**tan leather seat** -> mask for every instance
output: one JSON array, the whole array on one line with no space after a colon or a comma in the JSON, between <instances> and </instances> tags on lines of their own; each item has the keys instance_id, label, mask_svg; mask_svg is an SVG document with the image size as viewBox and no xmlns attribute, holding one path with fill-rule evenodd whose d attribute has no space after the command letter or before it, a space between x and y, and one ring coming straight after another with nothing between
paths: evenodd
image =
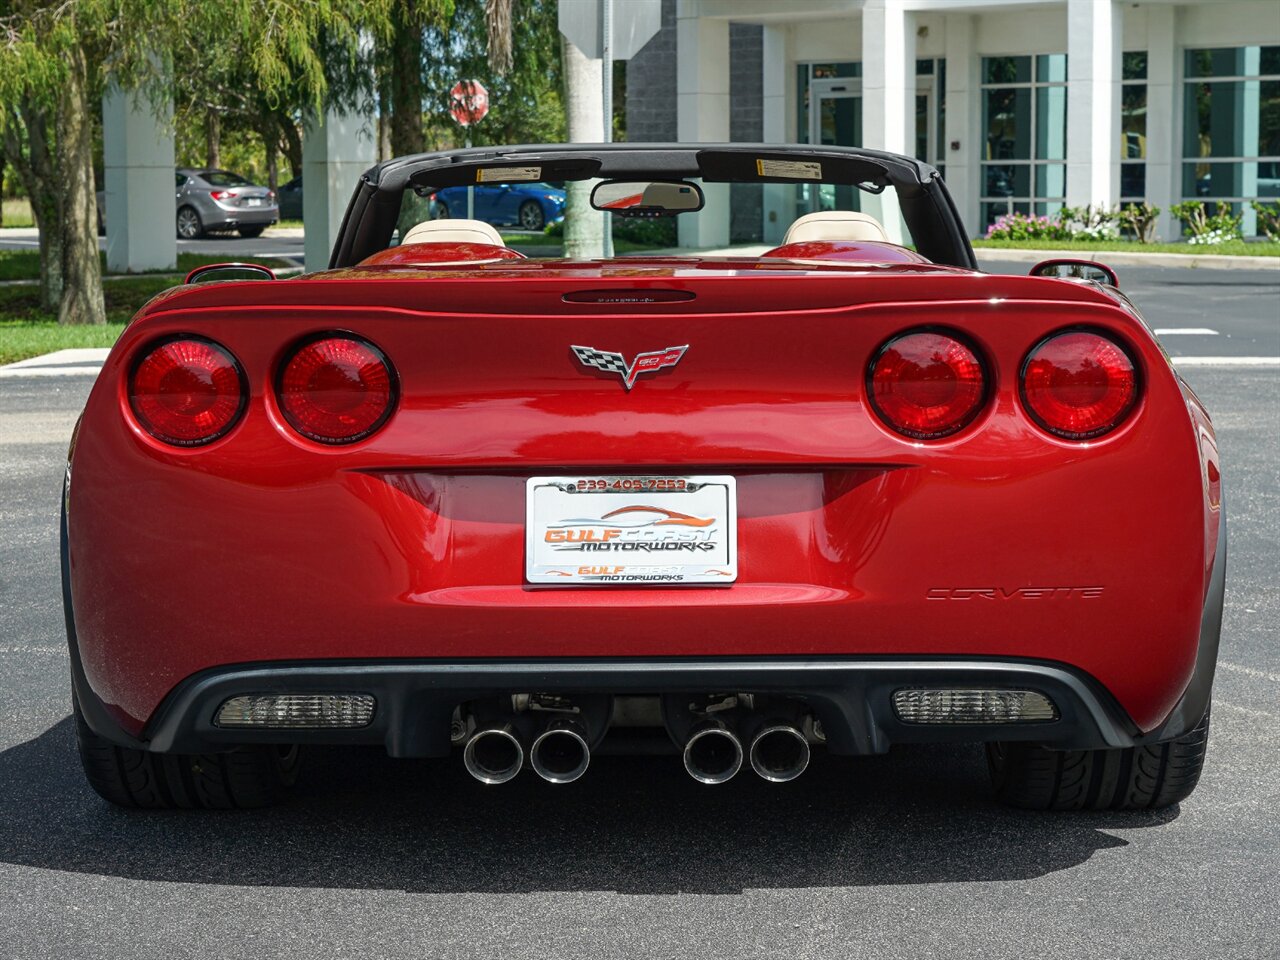
<instances>
[{"instance_id":1,"label":"tan leather seat","mask_svg":"<svg viewBox=\"0 0 1280 960\"><path fill-rule=\"evenodd\" d=\"M791 224L782 241L783 245L795 243L818 241L865 241L890 242L884 227L873 217L863 212L832 210L812 213L800 217Z\"/></svg>"},{"instance_id":2,"label":"tan leather seat","mask_svg":"<svg viewBox=\"0 0 1280 960\"><path fill-rule=\"evenodd\" d=\"M498 246L506 246L499 233L491 224L471 219L439 219L421 222L410 228L401 241L401 246L413 243L477 243Z\"/></svg>"}]
</instances>

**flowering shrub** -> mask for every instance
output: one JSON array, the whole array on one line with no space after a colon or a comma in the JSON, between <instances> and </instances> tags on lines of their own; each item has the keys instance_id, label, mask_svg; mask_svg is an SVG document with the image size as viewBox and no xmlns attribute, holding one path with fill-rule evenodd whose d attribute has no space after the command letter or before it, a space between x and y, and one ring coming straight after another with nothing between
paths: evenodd
<instances>
[{"instance_id":1,"label":"flowering shrub","mask_svg":"<svg viewBox=\"0 0 1280 960\"><path fill-rule=\"evenodd\" d=\"M1141 243L1150 243L1154 240L1157 223L1161 208L1144 202L1140 204L1127 204L1120 212L1119 217L1121 225Z\"/></svg>"},{"instance_id":2,"label":"flowering shrub","mask_svg":"<svg viewBox=\"0 0 1280 960\"><path fill-rule=\"evenodd\" d=\"M1187 201L1172 206L1169 211L1182 220L1191 235L1187 243L1195 245L1215 245L1242 238L1241 225L1243 218L1242 214L1233 214L1230 207L1225 205L1219 207L1219 211L1209 216L1203 203L1198 201Z\"/></svg>"},{"instance_id":3,"label":"flowering shrub","mask_svg":"<svg viewBox=\"0 0 1280 960\"><path fill-rule=\"evenodd\" d=\"M1274 242L1280 242L1280 202L1267 202L1253 201L1251 205L1256 213L1258 230Z\"/></svg>"},{"instance_id":4,"label":"flowering shrub","mask_svg":"<svg viewBox=\"0 0 1280 960\"><path fill-rule=\"evenodd\" d=\"M1205 232L1191 236L1187 241L1188 245L1217 245L1241 239L1239 231L1232 232L1231 230L1218 228L1209 230Z\"/></svg>"},{"instance_id":5,"label":"flowering shrub","mask_svg":"<svg viewBox=\"0 0 1280 960\"><path fill-rule=\"evenodd\" d=\"M999 216L986 232L985 239L1004 240L1048 239L1056 240L1069 238L1069 234L1057 220L1044 216L1029 216L1019 213L1014 213Z\"/></svg>"}]
</instances>

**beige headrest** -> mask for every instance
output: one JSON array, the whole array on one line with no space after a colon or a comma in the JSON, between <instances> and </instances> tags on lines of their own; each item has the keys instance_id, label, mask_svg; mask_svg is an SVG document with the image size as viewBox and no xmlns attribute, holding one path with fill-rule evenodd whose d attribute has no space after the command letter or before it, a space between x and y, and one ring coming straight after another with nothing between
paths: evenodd
<instances>
[{"instance_id":1,"label":"beige headrest","mask_svg":"<svg viewBox=\"0 0 1280 960\"><path fill-rule=\"evenodd\" d=\"M788 229L783 240L783 245L802 242L821 241L866 241L889 242L888 236L882 225L874 218L862 212L832 210L807 214L794 221Z\"/></svg>"},{"instance_id":2,"label":"beige headrest","mask_svg":"<svg viewBox=\"0 0 1280 960\"><path fill-rule=\"evenodd\" d=\"M401 240L401 245L413 243L477 243L501 246L505 245L498 231L488 223L470 219L439 219L421 222L412 227Z\"/></svg>"}]
</instances>

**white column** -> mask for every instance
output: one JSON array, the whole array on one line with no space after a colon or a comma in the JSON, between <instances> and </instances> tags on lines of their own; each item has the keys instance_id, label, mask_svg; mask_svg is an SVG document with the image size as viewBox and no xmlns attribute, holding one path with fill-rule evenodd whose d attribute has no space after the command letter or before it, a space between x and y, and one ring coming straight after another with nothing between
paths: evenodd
<instances>
[{"instance_id":1,"label":"white column","mask_svg":"<svg viewBox=\"0 0 1280 960\"><path fill-rule=\"evenodd\" d=\"M980 235L981 162L985 155L985 138L981 128L982 106L980 63L974 44L974 17L966 14L950 14L945 19L946 95L946 141L939 154L946 159L945 181L970 237Z\"/></svg>"},{"instance_id":2,"label":"white column","mask_svg":"<svg viewBox=\"0 0 1280 960\"><path fill-rule=\"evenodd\" d=\"M328 111L323 117L311 119L304 125L302 151L304 185L303 203L305 266L308 273L326 269L346 208L362 174L376 163L377 144L376 129L371 117Z\"/></svg>"},{"instance_id":3,"label":"white column","mask_svg":"<svg viewBox=\"0 0 1280 960\"><path fill-rule=\"evenodd\" d=\"M144 95L122 91L111 83L103 99L104 178L107 267L110 272L134 272L155 269L173 269L176 265L175 158L171 102L158 112Z\"/></svg>"},{"instance_id":4,"label":"white column","mask_svg":"<svg viewBox=\"0 0 1280 960\"><path fill-rule=\"evenodd\" d=\"M729 142L729 21L700 18L697 4L688 0L677 0L677 131L680 142ZM680 245L707 248L727 246L729 241L729 184L703 184L706 201L704 209L696 215L678 218Z\"/></svg>"},{"instance_id":5,"label":"white column","mask_svg":"<svg viewBox=\"0 0 1280 960\"><path fill-rule=\"evenodd\" d=\"M1180 73L1177 62L1178 52L1175 44L1177 7L1151 4L1147 9L1148 67L1147 82L1146 159L1146 201L1162 209L1157 234L1159 240L1173 241L1180 235L1180 221L1168 212L1171 205L1180 202L1181 144L1175 133L1181 129L1179 110L1178 84Z\"/></svg>"},{"instance_id":6,"label":"white column","mask_svg":"<svg viewBox=\"0 0 1280 960\"><path fill-rule=\"evenodd\" d=\"M902 0L866 0L862 18L863 127L861 143L863 147L911 155L914 137L915 49L915 18L904 10ZM861 203L863 209L881 220L891 241L901 243L908 239L901 217L895 192L888 190L879 196L863 195Z\"/></svg>"},{"instance_id":7,"label":"white column","mask_svg":"<svg viewBox=\"0 0 1280 960\"><path fill-rule=\"evenodd\" d=\"M762 125L762 140L766 143L786 143L794 139L787 134L787 75L789 67L787 56L787 30L786 26L764 25L763 30ZM783 184L765 184L763 188L763 242L779 245L788 226L795 218L796 188Z\"/></svg>"},{"instance_id":8,"label":"white column","mask_svg":"<svg viewBox=\"0 0 1280 960\"><path fill-rule=\"evenodd\" d=\"M1068 125L1067 136L1067 204L1073 206L1114 205L1119 195L1119 112L1122 44L1122 13L1114 0L1067 0Z\"/></svg>"}]
</instances>

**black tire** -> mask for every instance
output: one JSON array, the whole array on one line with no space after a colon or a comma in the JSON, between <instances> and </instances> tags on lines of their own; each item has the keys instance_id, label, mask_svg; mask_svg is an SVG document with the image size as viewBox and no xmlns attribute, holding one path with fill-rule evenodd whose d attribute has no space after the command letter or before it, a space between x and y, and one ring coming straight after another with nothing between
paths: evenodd
<instances>
[{"instance_id":1,"label":"black tire","mask_svg":"<svg viewBox=\"0 0 1280 960\"><path fill-rule=\"evenodd\" d=\"M1006 804L1025 809L1065 811L1092 810L1153 810L1186 800L1198 783L1206 753L1210 718L1209 709L1194 729L1176 740L1126 749L1070 751L1054 751L1026 743L996 743L987 745L988 764L996 797Z\"/></svg>"},{"instance_id":2,"label":"black tire","mask_svg":"<svg viewBox=\"0 0 1280 960\"><path fill-rule=\"evenodd\" d=\"M107 801L123 807L149 809L233 809L258 808L275 804L296 780L300 763L299 749L295 746L286 748L270 745L246 747L228 753L195 755L158 754L117 746L93 733L83 719L77 703L73 705L79 753L85 774L92 788Z\"/></svg>"},{"instance_id":3,"label":"black tire","mask_svg":"<svg viewBox=\"0 0 1280 960\"><path fill-rule=\"evenodd\" d=\"M451 219L451 214L447 204L437 201L430 206L430 219Z\"/></svg>"},{"instance_id":4,"label":"black tire","mask_svg":"<svg viewBox=\"0 0 1280 960\"><path fill-rule=\"evenodd\" d=\"M265 226L242 226L238 228L238 232L241 237L247 239L252 239L261 236L265 229Z\"/></svg>"},{"instance_id":5,"label":"black tire","mask_svg":"<svg viewBox=\"0 0 1280 960\"><path fill-rule=\"evenodd\" d=\"M197 211L189 205L184 205L177 211L176 220L176 231L178 238L188 240L198 239L204 236L205 230L201 219Z\"/></svg>"},{"instance_id":6,"label":"black tire","mask_svg":"<svg viewBox=\"0 0 1280 960\"><path fill-rule=\"evenodd\" d=\"M535 201L526 201L519 209L518 218L519 224L524 230L539 231L545 227L545 215L540 205Z\"/></svg>"}]
</instances>

